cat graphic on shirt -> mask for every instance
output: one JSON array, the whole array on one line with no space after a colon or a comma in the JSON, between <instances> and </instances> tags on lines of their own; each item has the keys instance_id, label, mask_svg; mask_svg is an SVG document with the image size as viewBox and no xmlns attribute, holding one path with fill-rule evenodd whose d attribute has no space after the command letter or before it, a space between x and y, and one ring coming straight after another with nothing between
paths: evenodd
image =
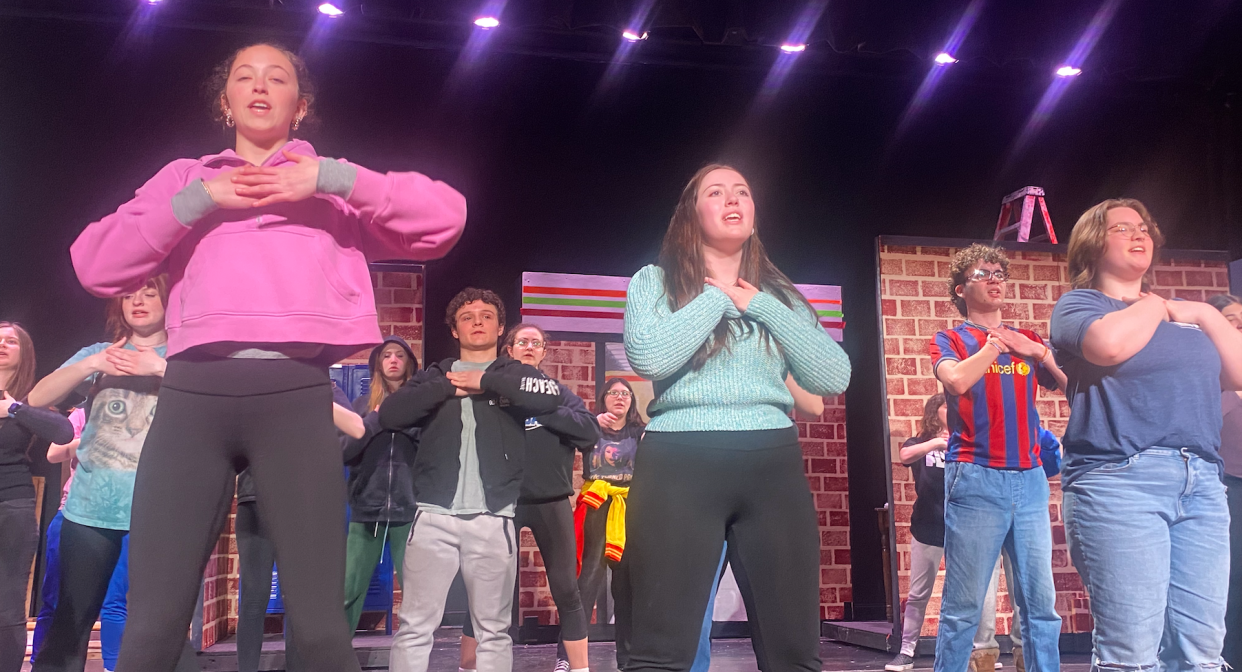
<instances>
[{"instance_id":1,"label":"cat graphic on shirt","mask_svg":"<svg viewBox=\"0 0 1242 672\"><path fill-rule=\"evenodd\" d=\"M81 461L95 467L119 471L136 471L143 445L155 411L158 399L156 395L123 388L104 388L97 393L92 401L90 416L82 438L82 445L88 446L88 450L78 456Z\"/></svg>"}]
</instances>

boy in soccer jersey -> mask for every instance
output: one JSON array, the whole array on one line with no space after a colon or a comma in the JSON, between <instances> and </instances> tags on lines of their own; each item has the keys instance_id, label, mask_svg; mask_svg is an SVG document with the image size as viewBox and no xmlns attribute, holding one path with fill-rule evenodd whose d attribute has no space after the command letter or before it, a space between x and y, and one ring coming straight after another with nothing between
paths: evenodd
<instances>
[{"instance_id":1,"label":"boy in soccer jersey","mask_svg":"<svg viewBox=\"0 0 1242 672\"><path fill-rule=\"evenodd\" d=\"M1058 672L1061 620L1056 611L1051 562L1051 529L1048 511L1049 489L1040 458L1040 420L1035 404L1038 385L1063 390L1066 380L1048 347L1036 333L1002 324L1008 261L1002 250L975 244L957 253L951 264L950 294L965 323L936 334L930 346L934 374L945 388L949 437L945 460L945 577L936 650L935 672L964 672L971 663L972 642L978 626L987 588L1002 547L1012 557L1016 591L1012 597L1020 607L1026 668L1032 672ZM987 656L988 668L976 672L989 672L995 656Z\"/></svg>"}]
</instances>

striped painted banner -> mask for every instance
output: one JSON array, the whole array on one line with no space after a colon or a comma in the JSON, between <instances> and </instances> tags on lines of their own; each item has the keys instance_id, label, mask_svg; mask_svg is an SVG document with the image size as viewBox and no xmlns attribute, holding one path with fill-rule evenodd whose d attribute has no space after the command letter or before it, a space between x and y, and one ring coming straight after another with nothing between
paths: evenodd
<instances>
[{"instance_id":1,"label":"striped painted banner","mask_svg":"<svg viewBox=\"0 0 1242 672\"><path fill-rule=\"evenodd\" d=\"M522 300L521 313L523 320L534 323L549 331L618 334L622 333L628 277L525 272L522 277ZM840 286L801 285L795 285L806 296L818 313L822 325L835 340L840 341L845 323L843 318Z\"/></svg>"}]
</instances>

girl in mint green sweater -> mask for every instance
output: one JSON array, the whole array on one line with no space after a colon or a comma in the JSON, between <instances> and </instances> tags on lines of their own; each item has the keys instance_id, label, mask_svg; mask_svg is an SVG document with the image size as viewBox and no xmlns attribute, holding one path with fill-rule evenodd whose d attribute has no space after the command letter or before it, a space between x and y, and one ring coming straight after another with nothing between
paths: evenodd
<instances>
[{"instance_id":1,"label":"girl in mint green sweater","mask_svg":"<svg viewBox=\"0 0 1242 672\"><path fill-rule=\"evenodd\" d=\"M634 371L653 381L655 396L647 411L651 419L635 460L635 479L629 497L626 556L630 603L617 605L618 625L624 616L633 629L628 636L628 672L688 669L695 658L699 630L724 545L745 600L756 641L761 643L764 672L819 671L819 541L817 515L805 475L797 431L788 415L795 404L785 377L810 393L833 396L846 390L851 368L845 353L825 332L808 302L769 260L757 235L754 203L745 177L728 166L710 165L698 171L684 189L665 236L658 264L640 269L628 288L624 338L627 357Z\"/></svg>"}]
</instances>

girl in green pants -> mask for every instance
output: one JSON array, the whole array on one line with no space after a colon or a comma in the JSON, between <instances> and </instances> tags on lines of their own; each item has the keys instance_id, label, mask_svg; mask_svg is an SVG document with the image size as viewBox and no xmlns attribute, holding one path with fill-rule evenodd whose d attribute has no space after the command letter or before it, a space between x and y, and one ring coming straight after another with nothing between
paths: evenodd
<instances>
[{"instance_id":1,"label":"girl in green pants","mask_svg":"<svg viewBox=\"0 0 1242 672\"><path fill-rule=\"evenodd\" d=\"M380 428L376 409L385 398L404 384L418 368L418 361L409 345L400 336L389 336L371 352L369 362L371 377L370 393L361 396L354 402L354 411L364 418L365 434L359 439L345 439L344 460L349 469L348 488L350 519L347 541L345 589L345 609L351 632L357 629L367 590L385 546L389 546L399 582L406 543L416 508L411 470L418 444L418 430L386 431Z\"/></svg>"}]
</instances>

